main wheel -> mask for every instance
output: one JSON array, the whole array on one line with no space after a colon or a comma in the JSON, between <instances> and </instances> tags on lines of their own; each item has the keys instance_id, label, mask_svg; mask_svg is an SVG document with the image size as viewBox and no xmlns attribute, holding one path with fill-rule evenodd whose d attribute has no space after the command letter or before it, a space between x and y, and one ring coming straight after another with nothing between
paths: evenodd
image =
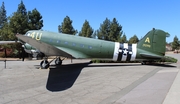
<instances>
[{"instance_id":1,"label":"main wheel","mask_svg":"<svg viewBox=\"0 0 180 104\"><path fill-rule=\"evenodd\" d=\"M141 63L142 65L146 65L146 61L142 61Z\"/></svg>"},{"instance_id":2,"label":"main wheel","mask_svg":"<svg viewBox=\"0 0 180 104\"><path fill-rule=\"evenodd\" d=\"M40 64L41 68L41 69L45 69L49 68L49 62L47 60L43 60L43 62L42 60Z\"/></svg>"},{"instance_id":3,"label":"main wheel","mask_svg":"<svg viewBox=\"0 0 180 104\"><path fill-rule=\"evenodd\" d=\"M58 65L62 65L62 60L59 58L58 57L55 61L55 64Z\"/></svg>"}]
</instances>

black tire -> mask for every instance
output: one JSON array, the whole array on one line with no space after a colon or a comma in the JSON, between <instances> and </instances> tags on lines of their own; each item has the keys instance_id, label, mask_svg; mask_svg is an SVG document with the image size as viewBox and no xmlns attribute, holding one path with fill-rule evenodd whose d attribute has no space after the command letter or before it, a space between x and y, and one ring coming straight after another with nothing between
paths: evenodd
<instances>
[{"instance_id":1,"label":"black tire","mask_svg":"<svg viewBox=\"0 0 180 104\"><path fill-rule=\"evenodd\" d=\"M146 65L146 62L144 61L140 63L143 65Z\"/></svg>"},{"instance_id":2,"label":"black tire","mask_svg":"<svg viewBox=\"0 0 180 104\"><path fill-rule=\"evenodd\" d=\"M45 60L41 61L41 64L40 62L41 69L45 69L49 68L49 62L47 60L43 61Z\"/></svg>"},{"instance_id":3,"label":"black tire","mask_svg":"<svg viewBox=\"0 0 180 104\"><path fill-rule=\"evenodd\" d=\"M58 65L62 65L62 60L59 58L58 57L55 61L55 64Z\"/></svg>"}]
</instances>

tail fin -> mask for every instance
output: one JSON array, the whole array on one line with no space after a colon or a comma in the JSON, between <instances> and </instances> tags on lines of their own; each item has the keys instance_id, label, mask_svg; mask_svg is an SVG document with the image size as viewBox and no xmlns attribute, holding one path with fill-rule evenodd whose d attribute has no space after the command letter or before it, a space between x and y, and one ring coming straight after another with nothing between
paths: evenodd
<instances>
[{"instance_id":1,"label":"tail fin","mask_svg":"<svg viewBox=\"0 0 180 104\"><path fill-rule=\"evenodd\" d=\"M137 47L140 49L155 53L161 55L165 55L166 47L165 49L166 43L166 36L169 35L166 31L165 33L163 30L154 29L153 27L153 30L150 31L138 42Z\"/></svg>"}]
</instances>

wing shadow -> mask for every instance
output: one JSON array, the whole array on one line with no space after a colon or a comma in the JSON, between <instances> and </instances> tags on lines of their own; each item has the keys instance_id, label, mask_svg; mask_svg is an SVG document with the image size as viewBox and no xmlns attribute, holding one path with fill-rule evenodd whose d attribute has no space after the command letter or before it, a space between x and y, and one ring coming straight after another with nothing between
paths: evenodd
<instances>
[{"instance_id":1,"label":"wing shadow","mask_svg":"<svg viewBox=\"0 0 180 104\"><path fill-rule=\"evenodd\" d=\"M102 65L96 64L92 64L89 62L85 62L87 63L82 63L70 64L59 66L52 65L51 64L49 73L46 86L47 90L54 92L67 90L68 89L72 87L77 79L81 72L84 67L110 67L127 66L143 66L140 64L112 64L114 65L106 64ZM164 67L177 67L172 65L157 64L153 66Z\"/></svg>"},{"instance_id":2,"label":"wing shadow","mask_svg":"<svg viewBox=\"0 0 180 104\"><path fill-rule=\"evenodd\" d=\"M51 65L48 77L47 84L46 86L47 90L55 92L56 91L61 91L71 88L81 72L81 71L84 67L88 66L89 62L87 63L85 63L71 64L59 66L53 66Z\"/></svg>"},{"instance_id":3,"label":"wing shadow","mask_svg":"<svg viewBox=\"0 0 180 104\"><path fill-rule=\"evenodd\" d=\"M118 64L112 65L97 65L99 64L93 65L92 66L91 62L85 62L87 63L82 63L70 64L58 66L52 65L51 64L50 69L47 81L46 88L48 90L53 92L62 91L66 90L72 87L77 79L81 72L84 67L111 67L124 66L128 66L130 65L116 65ZM135 66L139 64L137 64L132 64L131 66ZM91 65L89 65L90 63Z\"/></svg>"}]
</instances>

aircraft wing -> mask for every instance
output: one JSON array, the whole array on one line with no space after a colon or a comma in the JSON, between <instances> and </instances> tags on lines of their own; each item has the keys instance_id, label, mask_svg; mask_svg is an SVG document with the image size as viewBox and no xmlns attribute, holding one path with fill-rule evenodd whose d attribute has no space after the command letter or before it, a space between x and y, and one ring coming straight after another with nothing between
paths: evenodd
<instances>
[{"instance_id":1,"label":"aircraft wing","mask_svg":"<svg viewBox=\"0 0 180 104\"><path fill-rule=\"evenodd\" d=\"M69 48L61 47L55 47L58 48L60 50L61 50L69 54L70 54L75 58L91 58L89 56L79 51L74 50Z\"/></svg>"},{"instance_id":2,"label":"aircraft wing","mask_svg":"<svg viewBox=\"0 0 180 104\"><path fill-rule=\"evenodd\" d=\"M18 34L18 35L15 36L17 37L21 40L29 44L40 51L44 53L45 55L50 56L61 56L71 58L75 58L73 57L72 56L72 55L62 50L57 48L52 45L48 44L44 42L33 39L30 37Z\"/></svg>"}]
</instances>

